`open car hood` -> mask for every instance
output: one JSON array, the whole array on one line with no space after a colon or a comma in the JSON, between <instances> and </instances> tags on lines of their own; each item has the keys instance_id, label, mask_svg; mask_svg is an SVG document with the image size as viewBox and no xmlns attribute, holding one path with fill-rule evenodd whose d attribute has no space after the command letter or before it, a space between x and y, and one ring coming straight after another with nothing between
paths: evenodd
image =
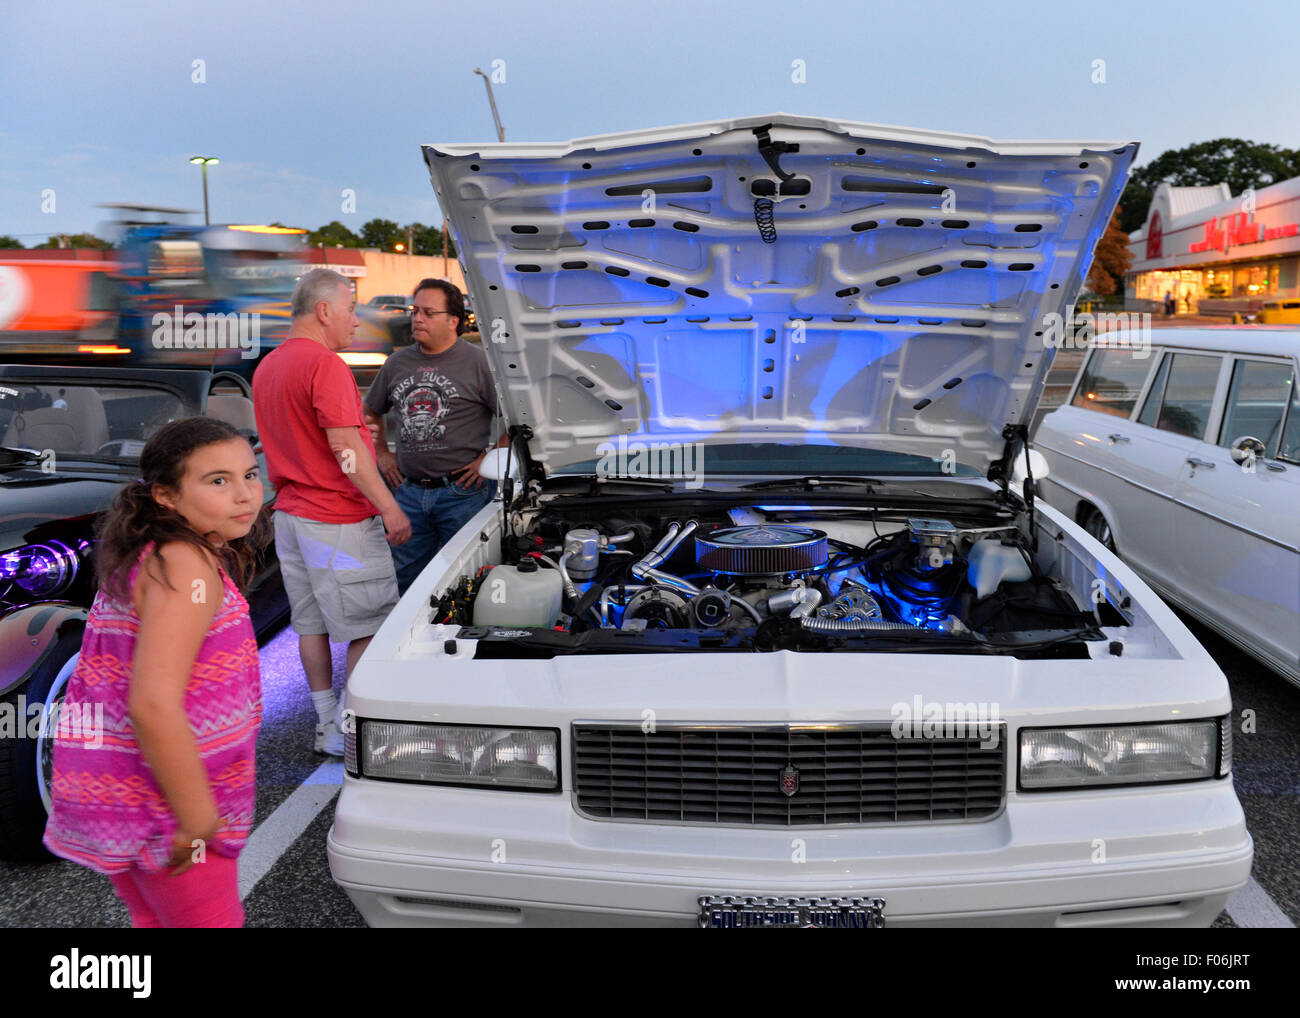
<instances>
[{"instance_id":1,"label":"open car hood","mask_svg":"<svg viewBox=\"0 0 1300 1018\"><path fill-rule=\"evenodd\" d=\"M809 443L895 452L986 470L1004 454L1004 427L1030 420L1051 361L1050 326L1079 290L1137 151L1136 142L1009 141L781 114L775 114L545 143L444 144L423 149L442 210L451 224L508 423L530 427L529 453L549 473L583 470L618 442Z\"/></svg>"}]
</instances>

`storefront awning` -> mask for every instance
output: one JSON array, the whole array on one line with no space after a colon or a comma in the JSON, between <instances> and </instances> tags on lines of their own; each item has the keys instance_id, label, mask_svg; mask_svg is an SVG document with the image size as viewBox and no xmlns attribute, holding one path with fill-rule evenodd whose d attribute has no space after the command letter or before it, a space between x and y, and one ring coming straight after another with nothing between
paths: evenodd
<instances>
[{"instance_id":1,"label":"storefront awning","mask_svg":"<svg viewBox=\"0 0 1300 1018\"><path fill-rule=\"evenodd\" d=\"M361 250L342 248L317 248L307 248L304 253L306 261L314 266L328 268L348 278L359 278L368 275Z\"/></svg>"}]
</instances>

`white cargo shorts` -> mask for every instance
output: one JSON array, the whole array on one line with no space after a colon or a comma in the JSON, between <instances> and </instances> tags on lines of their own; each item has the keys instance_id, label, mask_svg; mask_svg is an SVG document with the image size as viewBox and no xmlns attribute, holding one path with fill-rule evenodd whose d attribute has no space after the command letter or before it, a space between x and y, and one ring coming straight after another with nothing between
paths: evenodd
<instances>
[{"instance_id":1,"label":"white cargo shorts","mask_svg":"<svg viewBox=\"0 0 1300 1018\"><path fill-rule=\"evenodd\" d=\"M374 635L398 600L398 587L392 558L381 517L377 516L355 523L335 524L312 521L276 509L273 515L276 548L285 589L290 603L292 629L301 635L327 634L331 642L348 642Z\"/></svg>"}]
</instances>

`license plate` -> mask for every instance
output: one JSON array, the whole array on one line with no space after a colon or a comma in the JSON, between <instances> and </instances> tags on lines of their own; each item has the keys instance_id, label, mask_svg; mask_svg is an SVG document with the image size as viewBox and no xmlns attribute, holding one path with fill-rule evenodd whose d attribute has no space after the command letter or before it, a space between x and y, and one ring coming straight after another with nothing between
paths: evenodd
<instances>
[{"instance_id":1,"label":"license plate","mask_svg":"<svg viewBox=\"0 0 1300 1018\"><path fill-rule=\"evenodd\" d=\"M698 898L699 909L698 923L701 928L882 928L885 924L884 912L885 900L877 897L760 897L756 896L706 895Z\"/></svg>"}]
</instances>

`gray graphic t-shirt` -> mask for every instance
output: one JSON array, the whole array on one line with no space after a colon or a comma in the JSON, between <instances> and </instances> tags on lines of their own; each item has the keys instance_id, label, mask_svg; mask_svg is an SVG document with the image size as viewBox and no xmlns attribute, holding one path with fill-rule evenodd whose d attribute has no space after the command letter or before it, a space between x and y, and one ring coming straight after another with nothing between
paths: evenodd
<instances>
[{"instance_id":1,"label":"gray graphic t-shirt","mask_svg":"<svg viewBox=\"0 0 1300 1018\"><path fill-rule=\"evenodd\" d=\"M364 403L372 412L383 415L396 405L400 420L396 443L397 466L405 477L416 480L434 478L466 465L488 447L492 419L499 414L495 389L484 352L479 348L459 338L453 347L438 355L426 355L416 343L401 349L389 356L368 391Z\"/></svg>"}]
</instances>

